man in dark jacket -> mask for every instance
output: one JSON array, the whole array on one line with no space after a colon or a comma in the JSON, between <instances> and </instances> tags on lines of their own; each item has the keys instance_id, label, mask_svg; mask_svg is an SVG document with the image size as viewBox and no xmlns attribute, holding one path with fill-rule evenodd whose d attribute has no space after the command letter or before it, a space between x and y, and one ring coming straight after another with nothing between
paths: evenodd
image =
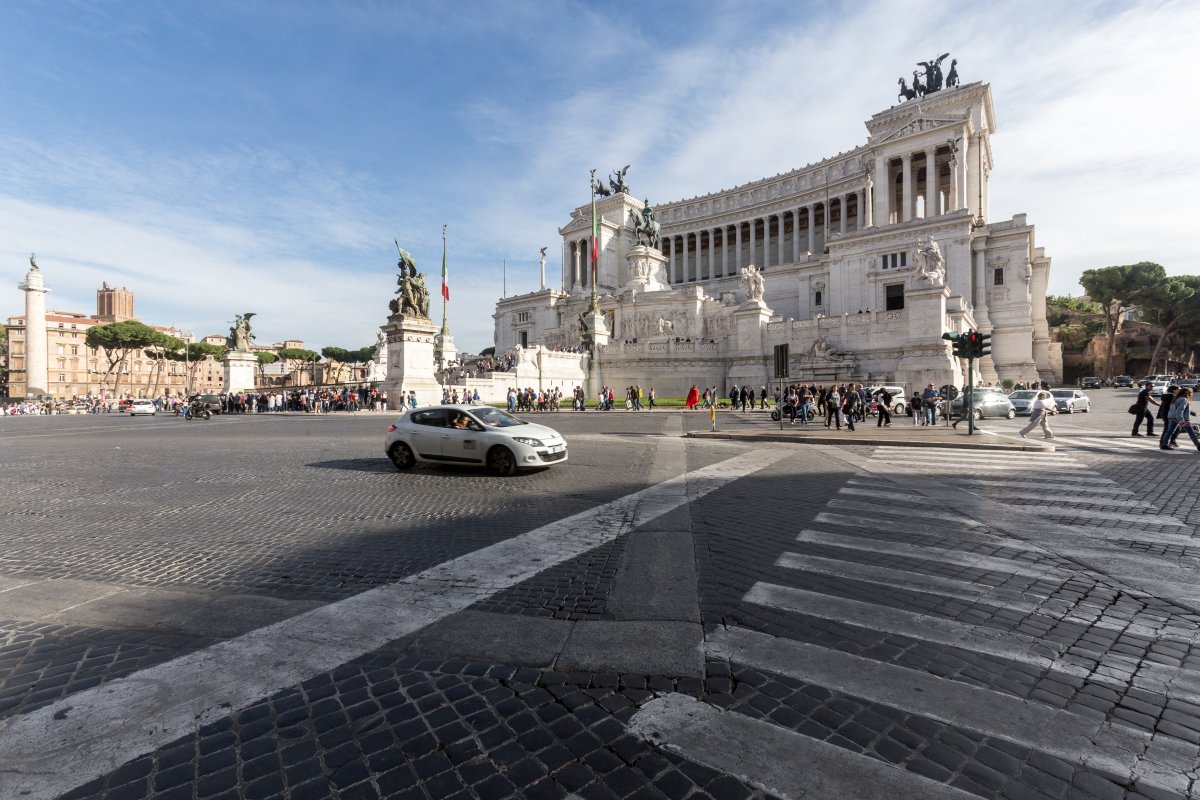
<instances>
[{"instance_id":1,"label":"man in dark jacket","mask_svg":"<svg viewBox=\"0 0 1200 800\"><path fill-rule=\"evenodd\" d=\"M1171 384L1163 392L1160 398L1159 409L1157 413L1157 418L1162 422L1163 432L1160 438L1160 446L1164 449L1178 447L1174 443L1173 436L1171 441L1168 440L1168 425L1167 423L1170 407L1179 389L1177 385Z\"/></svg>"},{"instance_id":2,"label":"man in dark jacket","mask_svg":"<svg viewBox=\"0 0 1200 800\"><path fill-rule=\"evenodd\" d=\"M1160 405L1150 397L1151 384L1144 384L1136 399L1135 404L1137 408L1135 419L1131 436L1138 437L1142 435L1139 431L1143 419L1147 420L1147 436L1154 436L1154 418L1148 408L1149 404Z\"/></svg>"}]
</instances>

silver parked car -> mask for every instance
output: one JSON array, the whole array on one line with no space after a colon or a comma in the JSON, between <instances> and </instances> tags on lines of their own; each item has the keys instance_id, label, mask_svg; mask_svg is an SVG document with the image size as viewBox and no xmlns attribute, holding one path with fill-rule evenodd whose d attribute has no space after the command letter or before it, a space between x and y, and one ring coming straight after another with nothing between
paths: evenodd
<instances>
[{"instance_id":1,"label":"silver parked car","mask_svg":"<svg viewBox=\"0 0 1200 800\"><path fill-rule=\"evenodd\" d=\"M546 426L526 422L501 410L486 406L441 405L411 410L390 424L385 441L385 452L398 469L407 470L419 463L483 465L497 475L508 476L520 469L543 467L567 461L567 444L559 433Z\"/></svg>"},{"instance_id":2,"label":"silver parked car","mask_svg":"<svg viewBox=\"0 0 1200 800\"><path fill-rule=\"evenodd\" d=\"M1032 403L1038 394L1038 390L1018 390L1009 394L1008 397L1014 408L1016 415L1029 415Z\"/></svg>"},{"instance_id":3,"label":"silver parked car","mask_svg":"<svg viewBox=\"0 0 1200 800\"><path fill-rule=\"evenodd\" d=\"M1086 414L1090 409L1090 400L1085 393L1077 389L1053 389L1051 394L1059 412L1069 414L1078 411Z\"/></svg>"}]
</instances>

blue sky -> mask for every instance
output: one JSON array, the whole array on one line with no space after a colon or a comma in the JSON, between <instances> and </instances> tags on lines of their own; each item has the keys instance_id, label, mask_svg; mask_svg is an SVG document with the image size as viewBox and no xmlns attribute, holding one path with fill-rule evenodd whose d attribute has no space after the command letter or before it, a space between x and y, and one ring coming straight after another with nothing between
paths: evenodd
<instances>
[{"instance_id":1,"label":"blue sky","mask_svg":"<svg viewBox=\"0 0 1200 800\"><path fill-rule=\"evenodd\" d=\"M1051 292L1078 293L1077 276L1090 266L1156 260L1173 273L1196 272L1193 235L1200 164L1191 142L1200 114L1185 86L1200 64L1190 38L1200 27L1200 9L1184 3L729 2L580 3L576 2L9 2L0 4L0 260L8 277L0 317L23 313L16 287L34 250L52 290L49 307L90 312L101 280L136 291L139 318L205 333L224 332L234 314L253 310L260 343L298 337L313 348L372 344L394 290L396 237L436 285L443 223L448 226L452 328L460 348L476 352L492 343L492 312L506 259L508 294L537 289L537 250L548 245L548 281L559 275L559 228L587 197L588 169L604 173L628 163L632 191L657 203L715 191L814 162L865 142L864 120L895 102L895 80L930 55L952 52L964 81L990 81L998 120L991 198L992 220L1027 211L1052 261Z\"/></svg>"}]
</instances>

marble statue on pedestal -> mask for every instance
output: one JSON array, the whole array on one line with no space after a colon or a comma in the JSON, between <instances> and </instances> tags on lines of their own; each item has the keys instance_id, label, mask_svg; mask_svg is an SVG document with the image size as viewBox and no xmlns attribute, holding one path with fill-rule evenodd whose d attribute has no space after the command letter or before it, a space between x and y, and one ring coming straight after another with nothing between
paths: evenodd
<instances>
[{"instance_id":1,"label":"marble statue on pedestal","mask_svg":"<svg viewBox=\"0 0 1200 800\"><path fill-rule=\"evenodd\" d=\"M920 279L930 286L939 286L945 284L945 262L938 243L930 236L923 236L918 239L918 244L914 259Z\"/></svg>"},{"instance_id":2,"label":"marble statue on pedestal","mask_svg":"<svg viewBox=\"0 0 1200 800\"><path fill-rule=\"evenodd\" d=\"M762 302L764 290L764 282L760 271L754 265L750 265L740 270L740 279L747 296L747 301L752 302Z\"/></svg>"}]
</instances>

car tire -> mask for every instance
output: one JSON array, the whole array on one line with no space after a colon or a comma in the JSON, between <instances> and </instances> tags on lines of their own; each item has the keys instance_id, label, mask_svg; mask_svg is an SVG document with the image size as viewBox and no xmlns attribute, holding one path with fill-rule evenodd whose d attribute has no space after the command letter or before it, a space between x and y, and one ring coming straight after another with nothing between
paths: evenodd
<instances>
[{"instance_id":1,"label":"car tire","mask_svg":"<svg viewBox=\"0 0 1200 800\"><path fill-rule=\"evenodd\" d=\"M900 402L895 404L893 408L893 413L903 416L907 414L907 408L905 403Z\"/></svg>"},{"instance_id":2,"label":"car tire","mask_svg":"<svg viewBox=\"0 0 1200 800\"><path fill-rule=\"evenodd\" d=\"M513 475L516 471L517 464L514 454L507 448L499 445L492 448L487 454L486 461L488 469L494 474L501 477L507 477Z\"/></svg>"},{"instance_id":3,"label":"car tire","mask_svg":"<svg viewBox=\"0 0 1200 800\"><path fill-rule=\"evenodd\" d=\"M1090 406L1089 406L1082 409L1082 413L1088 413L1090 410Z\"/></svg>"},{"instance_id":4,"label":"car tire","mask_svg":"<svg viewBox=\"0 0 1200 800\"><path fill-rule=\"evenodd\" d=\"M976 421L983 420L983 414L981 410L976 408L971 411L972 418Z\"/></svg>"},{"instance_id":5,"label":"car tire","mask_svg":"<svg viewBox=\"0 0 1200 800\"><path fill-rule=\"evenodd\" d=\"M389 457L396 469L403 471L408 470L415 466L416 460L412 450L408 445L402 442L397 442L389 449L388 453Z\"/></svg>"},{"instance_id":6,"label":"car tire","mask_svg":"<svg viewBox=\"0 0 1200 800\"><path fill-rule=\"evenodd\" d=\"M1067 408L1065 413L1069 414L1073 414L1074 412L1074 405L1070 404Z\"/></svg>"},{"instance_id":7,"label":"car tire","mask_svg":"<svg viewBox=\"0 0 1200 800\"><path fill-rule=\"evenodd\" d=\"M1016 409L1010 408L1006 414L1006 418L1010 420L1015 418L1017 416Z\"/></svg>"}]
</instances>

